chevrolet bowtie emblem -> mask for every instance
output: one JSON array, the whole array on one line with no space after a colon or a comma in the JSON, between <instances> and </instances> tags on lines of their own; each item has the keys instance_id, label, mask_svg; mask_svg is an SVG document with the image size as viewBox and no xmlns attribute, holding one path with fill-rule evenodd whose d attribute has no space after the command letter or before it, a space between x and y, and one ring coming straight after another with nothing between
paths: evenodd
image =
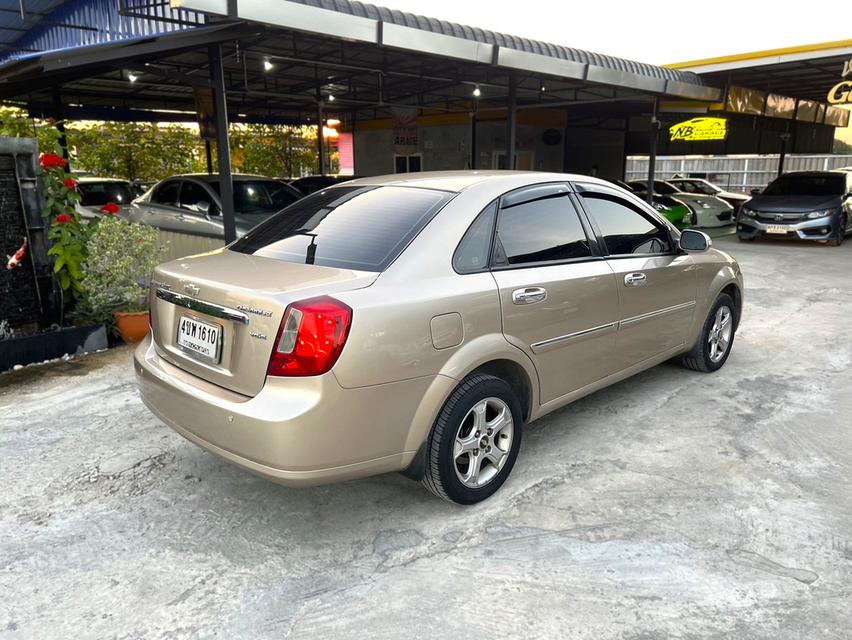
<instances>
[{"instance_id":1,"label":"chevrolet bowtie emblem","mask_svg":"<svg viewBox=\"0 0 852 640\"><path fill-rule=\"evenodd\" d=\"M197 286L191 283L185 283L184 288L185 292L192 296L197 296L200 291L200 287Z\"/></svg>"}]
</instances>

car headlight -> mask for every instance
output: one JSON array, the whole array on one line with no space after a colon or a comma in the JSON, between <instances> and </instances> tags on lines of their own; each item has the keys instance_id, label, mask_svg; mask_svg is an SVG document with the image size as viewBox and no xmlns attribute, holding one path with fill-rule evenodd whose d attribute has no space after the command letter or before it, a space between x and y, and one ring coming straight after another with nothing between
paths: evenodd
<instances>
[{"instance_id":1,"label":"car headlight","mask_svg":"<svg viewBox=\"0 0 852 640\"><path fill-rule=\"evenodd\" d=\"M753 218L757 216L757 211L754 210L747 207L743 207L741 211L743 216L749 217Z\"/></svg>"},{"instance_id":2,"label":"car headlight","mask_svg":"<svg viewBox=\"0 0 852 640\"><path fill-rule=\"evenodd\" d=\"M805 218L811 219L815 219L829 216L834 213L834 209L823 210L813 211L807 214Z\"/></svg>"}]
</instances>

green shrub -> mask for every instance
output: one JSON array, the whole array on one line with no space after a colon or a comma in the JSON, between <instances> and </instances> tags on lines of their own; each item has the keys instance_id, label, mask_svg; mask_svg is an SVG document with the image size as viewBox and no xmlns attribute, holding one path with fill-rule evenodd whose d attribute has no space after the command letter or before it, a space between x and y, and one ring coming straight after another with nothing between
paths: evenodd
<instances>
[{"instance_id":1,"label":"green shrub","mask_svg":"<svg viewBox=\"0 0 852 640\"><path fill-rule=\"evenodd\" d=\"M108 217L101 220L88 242L88 257L84 269L83 288L87 307L97 314L106 314L115 311L146 311L148 287L153 268L161 262L165 247L160 244L157 229L149 226L133 223L114 217Z\"/></svg>"}]
</instances>

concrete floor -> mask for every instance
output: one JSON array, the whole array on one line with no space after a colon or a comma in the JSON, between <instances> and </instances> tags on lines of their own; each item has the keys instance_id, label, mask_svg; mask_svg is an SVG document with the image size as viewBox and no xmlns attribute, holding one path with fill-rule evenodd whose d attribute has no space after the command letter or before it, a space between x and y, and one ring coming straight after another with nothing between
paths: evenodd
<instances>
[{"instance_id":1,"label":"concrete floor","mask_svg":"<svg viewBox=\"0 0 852 640\"><path fill-rule=\"evenodd\" d=\"M852 241L840 248L777 242L740 245L730 236L715 243L741 259L746 279L747 310L727 367L710 377L666 364L581 401L530 426L514 473L499 494L481 505L465 509L435 499L415 483L396 475L307 490L289 490L254 477L187 443L151 416L136 397L128 348L0 376L0 638L388 638L524 637L609 639L694 638L849 638L852 618Z\"/></svg>"}]
</instances>

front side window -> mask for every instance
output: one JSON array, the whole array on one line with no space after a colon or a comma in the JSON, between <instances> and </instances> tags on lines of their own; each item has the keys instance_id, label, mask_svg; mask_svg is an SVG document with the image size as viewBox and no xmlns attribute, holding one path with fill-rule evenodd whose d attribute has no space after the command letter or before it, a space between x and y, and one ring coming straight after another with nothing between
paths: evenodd
<instances>
[{"instance_id":1,"label":"front side window","mask_svg":"<svg viewBox=\"0 0 852 640\"><path fill-rule=\"evenodd\" d=\"M342 186L323 190L300 200L256 227L229 247L234 251L290 262L368 271L383 271L453 196L450 192L420 188L389 186Z\"/></svg>"},{"instance_id":2,"label":"front side window","mask_svg":"<svg viewBox=\"0 0 852 640\"><path fill-rule=\"evenodd\" d=\"M191 181L185 181L182 186L180 193L180 207L192 211L198 211L197 206L198 202L207 202L212 210L213 202L211 196L201 185Z\"/></svg>"},{"instance_id":3,"label":"front side window","mask_svg":"<svg viewBox=\"0 0 852 640\"><path fill-rule=\"evenodd\" d=\"M495 264L516 265L571 260L591 257L592 253L585 231L567 193L563 192L556 195L501 208L498 218L497 231L497 240L495 244Z\"/></svg>"},{"instance_id":4,"label":"front side window","mask_svg":"<svg viewBox=\"0 0 852 640\"><path fill-rule=\"evenodd\" d=\"M638 255L671 253L672 248L669 234L666 229L626 202L618 198L607 194L585 191L581 193L585 208L596 223L604 240L609 255Z\"/></svg>"},{"instance_id":5,"label":"front side window","mask_svg":"<svg viewBox=\"0 0 852 640\"><path fill-rule=\"evenodd\" d=\"M179 183L176 181L171 181L160 185L155 189L151 197L151 201L157 204L171 206L178 206L178 195Z\"/></svg>"}]
</instances>

